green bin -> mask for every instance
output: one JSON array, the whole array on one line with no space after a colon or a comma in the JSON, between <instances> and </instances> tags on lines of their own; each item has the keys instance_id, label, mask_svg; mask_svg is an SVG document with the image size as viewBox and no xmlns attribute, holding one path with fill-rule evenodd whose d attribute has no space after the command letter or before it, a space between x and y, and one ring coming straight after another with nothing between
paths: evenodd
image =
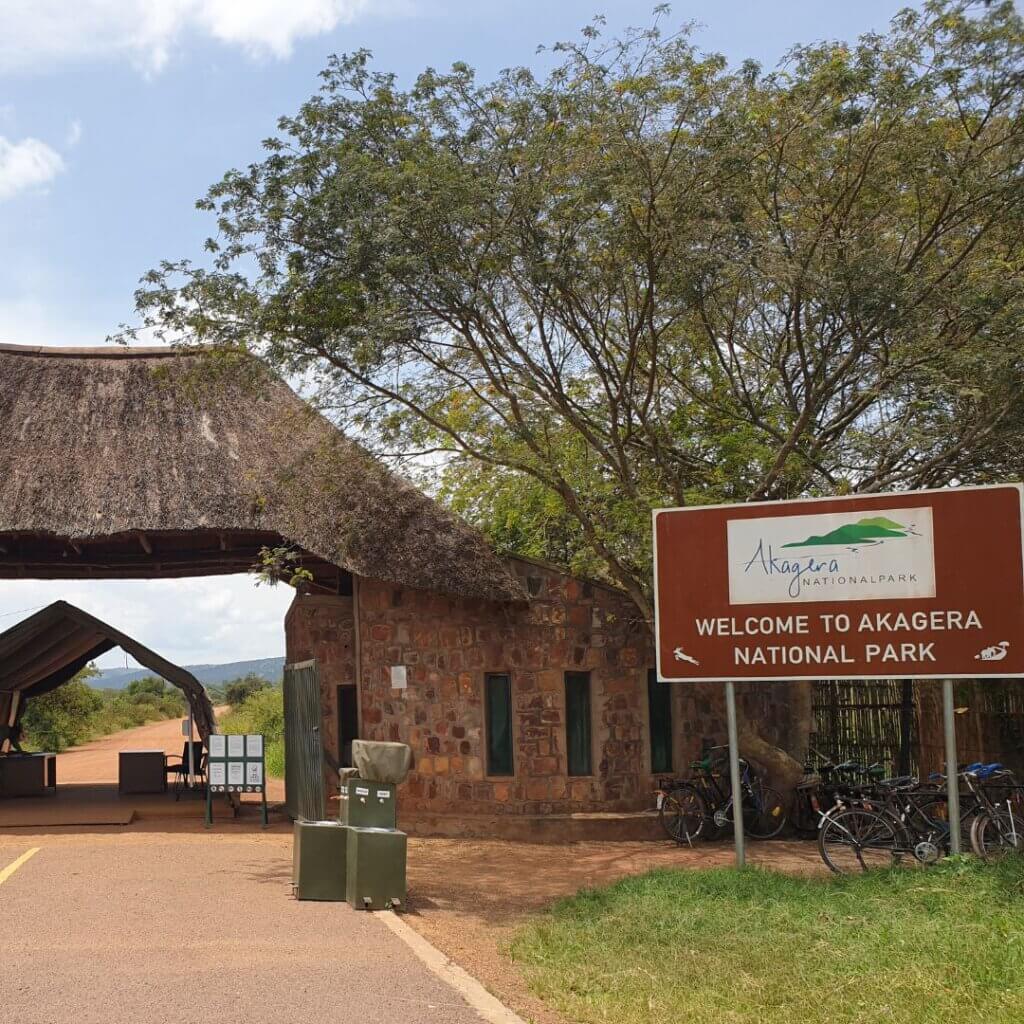
<instances>
[{"instance_id":1,"label":"green bin","mask_svg":"<svg viewBox=\"0 0 1024 1024\"><path fill-rule=\"evenodd\" d=\"M349 827L347 842L347 898L350 905L356 910L382 910L404 904L406 897L406 864L407 838L405 833L391 829Z\"/></svg>"},{"instance_id":2,"label":"green bin","mask_svg":"<svg viewBox=\"0 0 1024 1024\"><path fill-rule=\"evenodd\" d=\"M350 777L341 784L340 803L340 819L343 824L363 828L395 829L397 824L397 785L390 783L373 782L354 777Z\"/></svg>"},{"instance_id":3,"label":"green bin","mask_svg":"<svg viewBox=\"0 0 1024 1024\"><path fill-rule=\"evenodd\" d=\"M350 830L338 821L295 821L293 831L293 889L297 898L301 900L344 901L347 894L347 834Z\"/></svg>"}]
</instances>

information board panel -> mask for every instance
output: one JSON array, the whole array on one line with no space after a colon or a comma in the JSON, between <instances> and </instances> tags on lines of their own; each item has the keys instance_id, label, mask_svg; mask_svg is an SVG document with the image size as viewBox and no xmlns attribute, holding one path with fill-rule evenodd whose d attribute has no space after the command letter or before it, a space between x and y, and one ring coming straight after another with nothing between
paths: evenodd
<instances>
[{"instance_id":1,"label":"information board panel","mask_svg":"<svg viewBox=\"0 0 1024 1024\"><path fill-rule=\"evenodd\" d=\"M1021 484L892 494L662 510L654 512L655 584L658 673L659 679L696 681L825 679L1006 677L1024 675L1024 573Z\"/></svg>"},{"instance_id":2,"label":"information board panel","mask_svg":"<svg viewBox=\"0 0 1024 1024\"><path fill-rule=\"evenodd\" d=\"M264 754L264 739L262 735L210 735L208 743L208 787L210 792L244 793L263 792L265 785Z\"/></svg>"}]
</instances>

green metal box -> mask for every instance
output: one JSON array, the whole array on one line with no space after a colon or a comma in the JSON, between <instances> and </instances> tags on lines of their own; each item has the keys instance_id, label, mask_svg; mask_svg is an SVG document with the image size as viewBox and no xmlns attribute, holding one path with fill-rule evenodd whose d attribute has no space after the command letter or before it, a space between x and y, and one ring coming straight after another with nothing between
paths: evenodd
<instances>
[{"instance_id":1,"label":"green metal box","mask_svg":"<svg viewBox=\"0 0 1024 1024\"><path fill-rule=\"evenodd\" d=\"M296 897L301 900L342 901L346 899L347 889L347 835L350 830L338 821L295 821L293 831L293 887Z\"/></svg>"},{"instance_id":2,"label":"green metal box","mask_svg":"<svg viewBox=\"0 0 1024 1024\"><path fill-rule=\"evenodd\" d=\"M368 781L354 777L350 777L342 783L340 798L340 819L343 824L361 828L395 829L397 825L397 788L395 784Z\"/></svg>"},{"instance_id":3,"label":"green metal box","mask_svg":"<svg viewBox=\"0 0 1024 1024\"><path fill-rule=\"evenodd\" d=\"M347 877L347 900L355 910L381 910L404 904L406 897L406 864L407 838L405 833L386 829L349 827L348 832Z\"/></svg>"}]
</instances>

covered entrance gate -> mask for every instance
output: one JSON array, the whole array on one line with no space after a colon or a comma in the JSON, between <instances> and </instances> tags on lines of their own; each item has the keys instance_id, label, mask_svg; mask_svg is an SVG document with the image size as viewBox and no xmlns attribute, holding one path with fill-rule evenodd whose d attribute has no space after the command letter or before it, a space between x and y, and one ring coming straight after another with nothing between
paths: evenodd
<instances>
[{"instance_id":1,"label":"covered entrance gate","mask_svg":"<svg viewBox=\"0 0 1024 1024\"><path fill-rule=\"evenodd\" d=\"M65 601L58 601L38 612L0 635L0 723L14 725L22 715L27 701L53 690L67 682L92 661L115 647L120 647L142 665L181 689L187 700L201 738L205 740L215 728L214 712L204 688L192 674L104 622Z\"/></svg>"}]
</instances>

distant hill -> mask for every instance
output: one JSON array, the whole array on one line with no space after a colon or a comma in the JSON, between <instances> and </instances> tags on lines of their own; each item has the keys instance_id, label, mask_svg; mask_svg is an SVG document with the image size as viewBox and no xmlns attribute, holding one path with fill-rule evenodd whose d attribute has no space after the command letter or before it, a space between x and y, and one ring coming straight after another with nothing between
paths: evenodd
<instances>
[{"instance_id":1,"label":"distant hill","mask_svg":"<svg viewBox=\"0 0 1024 1024\"><path fill-rule=\"evenodd\" d=\"M259 675L274 683L278 682L282 677L285 659L280 657L220 664L182 665L203 684L219 684L252 673ZM155 674L146 669L134 668L113 668L101 670L100 675L91 680L90 684L95 688L108 689L124 689L131 681Z\"/></svg>"}]
</instances>

